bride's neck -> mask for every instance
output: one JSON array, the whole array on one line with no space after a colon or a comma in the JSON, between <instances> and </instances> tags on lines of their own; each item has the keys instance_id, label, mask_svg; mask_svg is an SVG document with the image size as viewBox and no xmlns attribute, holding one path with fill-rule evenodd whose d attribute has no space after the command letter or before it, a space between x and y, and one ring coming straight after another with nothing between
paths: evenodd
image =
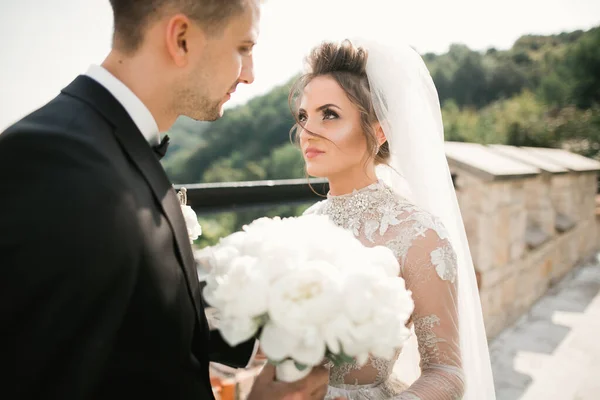
<instances>
[{"instance_id":1,"label":"bride's neck","mask_svg":"<svg viewBox=\"0 0 600 400\"><path fill-rule=\"evenodd\" d=\"M363 168L357 173L348 174L350 173L341 173L337 175L328 177L329 185L329 193L333 196L338 196L351 193L355 190L359 190L372 184L378 181L377 179L374 168L366 172Z\"/></svg>"}]
</instances>

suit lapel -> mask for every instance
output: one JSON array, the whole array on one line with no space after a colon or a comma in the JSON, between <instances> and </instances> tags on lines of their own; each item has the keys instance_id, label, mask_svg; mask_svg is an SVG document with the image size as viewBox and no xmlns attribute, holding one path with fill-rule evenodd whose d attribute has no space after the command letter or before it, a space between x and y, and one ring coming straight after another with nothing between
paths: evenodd
<instances>
[{"instance_id":1,"label":"suit lapel","mask_svg":"<svg viewBox=\"0 0 600 400\"><path fill-rule=\"evenodd\" d=\"M191 245L177 195L162 166L144 137L126 111L121 105L105 88L89 77L81 76L62 91L67 94L76 97L89 104L97 110L115 126L114 134L123 149L137 167L150 187L158 204L171 227L176 243L176 255L186 278L187 288L197 315L201 316L198 307L201 302L199 286Z\"/></svg>"}]
</instances>

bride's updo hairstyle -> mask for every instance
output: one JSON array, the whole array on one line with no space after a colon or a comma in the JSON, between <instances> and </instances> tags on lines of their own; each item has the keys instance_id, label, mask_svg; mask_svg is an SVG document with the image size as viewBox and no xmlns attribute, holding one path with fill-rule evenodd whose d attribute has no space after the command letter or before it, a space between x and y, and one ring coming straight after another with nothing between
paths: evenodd
<instances>
[{"instance_id":1,"label":"bride's updo hairstyle","mask_svg":"<svg viewBox=\"0 0 600 400\"><path fill-rule=\"evenodd\" d=\"M378 120L372 103L366 68L368 54L363 48L353 46L349 40L345 40L341 43L325 42L314 48L306 58L307 70L292 86L288 100L291 111L296 121L290 132L295 141L299 142L299 134L302 130L302 125L298 118L298 111L304 89L314 78L322 76L330 76L339 84L350 100L358 109L361 115L361 126L366 138L368 155L374 158L375 164L386 164L390 158L388 141L379 146L373 126ZM305 131L312 135L322 137L313 132Z\"/></svg>"}]
</instances>

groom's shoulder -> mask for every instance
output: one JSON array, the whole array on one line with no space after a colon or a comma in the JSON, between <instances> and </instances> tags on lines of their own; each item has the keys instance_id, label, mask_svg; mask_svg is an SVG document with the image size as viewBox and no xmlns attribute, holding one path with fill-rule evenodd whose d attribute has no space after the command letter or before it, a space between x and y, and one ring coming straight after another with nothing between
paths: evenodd
<instances>
[{"instance_id":1,"label":"groom's shoulder","mask_svg":"<svg viewBox=\"0 0 600 400\"><path fill-rule=\"evenodd\" d=\"M75 186L97 191L102 187L120 188L124 185L108 153L99 146L99 137L112 135L111 127L101 128L105 121L84 104L60 94L59 96L14 124L0 135L0 180L17 186L27 182L33 187L49 186L70 191ZM107 129L106 134L95 134L89 130L91 126L98 130Z\"/></svg>"},{"instance_id":2,"label":"groom's shoulder","mask_svg":"<svg viewBox=\"0 0 600 400\"><path fill-rule=\"evenodd\" d=\"M43 135L52 135L56 138L65 138L79 134L80 135L91 127L98 129L109 128L109 124L95 110L85 103L65 94L61 93L53 99L9 126L5 131L0 134L0 140L16 135L22 135L31 138Z\"/></svg>"},{"instance_id":3,"label":"groom's shoulder","mask_svg":"<svg viewBox=\"0 0 600 400\"><path fill-rule=\"evenodd\" d=\"M33 159L32 155L41 151L63 153L68 152L82 156L92 156L99 153L97 144L98 136L103 136L94 133L103 131L110 132L112 127L102 117L90 107L84 103L64 94L60 94L48 103L27 115L7 128L4 132L0 133L0 154L7 154L24 159Z\"/></svg>"}]
</instances>

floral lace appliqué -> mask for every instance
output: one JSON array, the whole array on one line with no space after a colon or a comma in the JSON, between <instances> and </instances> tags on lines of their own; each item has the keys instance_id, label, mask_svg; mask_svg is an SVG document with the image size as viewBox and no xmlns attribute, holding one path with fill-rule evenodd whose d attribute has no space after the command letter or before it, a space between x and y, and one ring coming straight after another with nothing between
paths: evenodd
<instances>
[{"instance_id":1,"label":"floral lace appliqu\u00e9","mask_svg":"<svg viewBox=\"0 0 600 400\"><path fill-rule=\"evenodd\" d=\"M449 281L454 284L457 276L457 264L456 255L449 243L436 249L431 252L431 261L434 266L439 277L443 280Z\"/></svg>"},{"instance_id":2,"label":"floral lace appliqu\u00e9","mask_svg":"<svg viewBox=\"0 0 600 400\"><path fill-rule=\"evenodd\" d=\"M378 182L360 190L355 190L352 194L339 196L331 196L325 201L321 203L322 207L318 212L329 216L334 223L351 231L358 237L362 233L371 244L376 242L375 234L384 235L390 227L401 223L398 217L402 212L401 205L397 197L391 190L381 183Z\"/></svg>"},{"instance_id":3,"label":"floral lace appliqu\u00e9","mask_svg":"<svg viewBox=\"0 0 600 400\"><path fill-rule=\"evenodd\" d=\"M421 356L421 364L422 368L431 363L439 363L440 354L439 353L438 343L442 343L446 341L438 337L434 331L435 327L440 325L440 320L438 316L434 315L430 315L417 319L415 322L415 332L419 340L418 342L419 352Z\"/></svg>"}]
</instances>

